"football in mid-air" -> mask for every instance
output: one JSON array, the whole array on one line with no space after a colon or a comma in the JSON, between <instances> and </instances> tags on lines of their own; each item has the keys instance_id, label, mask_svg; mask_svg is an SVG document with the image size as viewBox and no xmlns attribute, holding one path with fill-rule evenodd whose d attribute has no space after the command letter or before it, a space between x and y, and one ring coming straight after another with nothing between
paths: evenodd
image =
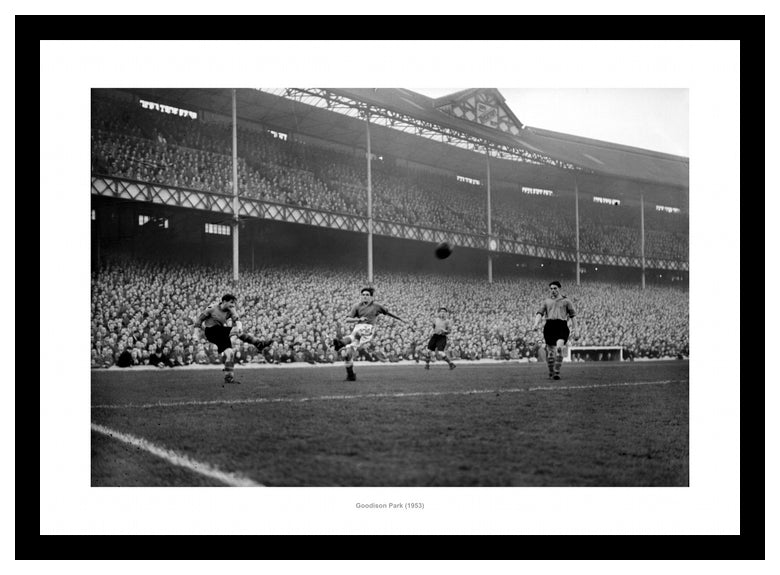
<instances>
[{"instance_id":1,"label":"football in mid-air","mask_svg":"<svg viewBox=\"0 0 780 575\"><path fill-rule=\"evenodd\" d=\"M448 257L452 254L453 249L449 242L441 242L436 246L435 251L435 256L439 259L444 259Z\"/></svg>"}]
</instances>

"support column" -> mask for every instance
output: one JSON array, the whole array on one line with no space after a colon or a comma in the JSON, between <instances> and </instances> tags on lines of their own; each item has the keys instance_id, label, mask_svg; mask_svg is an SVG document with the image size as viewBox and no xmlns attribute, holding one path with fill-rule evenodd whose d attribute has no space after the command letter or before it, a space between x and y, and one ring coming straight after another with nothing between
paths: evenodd
<instances>
[{"instance_id":1,"label":"support column","mask_svg":"<svg viewBox=\"0 0 780 575\"><path fill-rule=\"evenodd\" d=\"M491 285L493 283L492 270L492 244L493 240L492 236L491 215L491 184L489 148L486 146L486 172L487 206L487 221L488 251L488 281Z\"/></svg>"},{"instance_id":2,"label":"support column","mask_svg":"<svg viewBox=\"0 0 780 575\"><path fill-rule=\"evenodd\" d=\"M641 227L641 251L642 273L642 289L644 290L646 286L646 275L645 252L645 240L644 217L644 196L643 191L640 194L640 217Z\"/></svg>"},{"instance_id":3,"label":"support column","mask_svg":"<svg viewBox=\"0 0 780 575\"><path fill-rule=\"evenodd\" d=\"M238 193L237 170L237 125L236 102L236 90L232 88L232 120L233 128L232 143L233 181L233 224L232 228L233 234L233 280L236 281L239 279L238 265L239 267L239 204Z\"/></svg>"},{"instance_id":4,"label":"support column","mask_svg":"<svg viewBox=\"0 0 780 575\"><path fill-rule=\"evenodd\" d=\"M579 206L578 183L575 175L574 185L575 193L575 220L576 242L576 285L580 285L581 262L580 253L580 241L579 218Z\"/></svg>"},{"instance_id":5,"label":"support column","mask_svg":"<svg viewBox=\"0 0 780 575\"><path fill-rule=\"evenodd\" d=\"M367 184L368 225L368 283L373 285L373 222L372 199L371 159L370 121L370 109L366 109L366 130Z\"/></svg>"}]
</instances>

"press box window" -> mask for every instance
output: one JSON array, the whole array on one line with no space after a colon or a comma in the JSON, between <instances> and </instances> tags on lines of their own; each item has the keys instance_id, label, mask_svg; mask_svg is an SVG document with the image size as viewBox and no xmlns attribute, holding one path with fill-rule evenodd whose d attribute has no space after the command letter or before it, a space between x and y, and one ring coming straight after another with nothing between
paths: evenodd
<instances>
[{"instance_id":1,"label":"press box window","mask_svg":"<svg viewBox=\"0 0 780 575\"><path fill-rule=\"evenodd\" d=\"M205 232L209 234L224 235L229 236L231 232L230 231L230 227L226 225L206 223L205 226Z\"/></svg>"},{"instance_id":2,"label":"press box window","mask_svg":"<svg viewBox=\"0 0 780 575\"><path fill-rule=\"evenodd\" d=\"M158 227L167 229L169 226L169 220L166 218L158 217L154 217L146 215L138 215L138 225L141 226Z\"/></svg>"}]
</instances>

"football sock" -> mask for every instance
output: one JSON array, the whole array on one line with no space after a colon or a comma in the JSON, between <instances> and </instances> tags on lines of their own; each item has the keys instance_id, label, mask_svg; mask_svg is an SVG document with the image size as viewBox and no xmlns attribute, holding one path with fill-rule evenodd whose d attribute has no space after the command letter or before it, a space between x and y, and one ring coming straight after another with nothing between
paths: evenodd
<instances>
[{"instance_id":1,"label":"football sock","mask_svg":"<svg viewBox=\"0 0 780 575\"><path fill-rule=\"evenodd\" d=\"M556 351L554 359L554 371L557 375L560 371L563 359L562 348L556 348Z\"/></svg>"},{"instance_id":2,"label":"football sock","mask_svg":"<svg viewBox=\"0 0 780 575\"><path fill-rule=\"evenodd\" d=\"M263 340L251 335L247 334L242 334L237 336L241 340L245 342L249 343L258 347L264 343Z\"/></svg>"},{"instance_id":3,"label":"football sock","mask_svg":"<svg viewBox=\"0 0 780 575\"><path fill-rule=\"evenodd\" d=\"M548 368L550 373L553 373L555 361L555 347L547 345L547 349L546 360L547 360Z\"/></svg>"}]
</instances>

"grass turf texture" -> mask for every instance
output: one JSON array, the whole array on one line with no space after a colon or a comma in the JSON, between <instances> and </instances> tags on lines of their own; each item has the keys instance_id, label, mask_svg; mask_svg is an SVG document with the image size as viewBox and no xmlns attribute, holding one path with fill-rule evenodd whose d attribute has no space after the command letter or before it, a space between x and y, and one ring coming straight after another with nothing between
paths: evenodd
<instances>
[{"instance_id":1,"label":"grass turf texture","mask_svg":"<svg viewBox=\"0 0 780 575\"><path fill-rule=\"evenodd\" d=\"M689 485L689 397L687 360L666 362L564 363L561 381L547 380L546 365L516 363L484 365L461 363L453 372L441 361L424 371L423 364L406 366L356 364L357 382L345 382L343 365L314 368L235 369L241 385L222 385L223 372L215 370L92 371L92 422L266 486L681 486ZM92 431L92 486L209 486L221 483L106 435Z\"/></svg>"}]
</instances>

